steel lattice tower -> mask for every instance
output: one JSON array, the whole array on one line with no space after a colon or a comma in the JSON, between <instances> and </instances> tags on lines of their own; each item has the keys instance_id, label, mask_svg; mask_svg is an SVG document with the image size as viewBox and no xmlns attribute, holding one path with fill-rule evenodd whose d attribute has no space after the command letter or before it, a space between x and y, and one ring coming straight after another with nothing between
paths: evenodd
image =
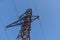
<instances>
[{"instance_id":1,"label":"steel lattice tower","mask_svg":"<svg viewBox=\"0 0 60 40\"><path fill-rule=\"evenodd\" d=\"M6 26L6 28L15 27L13 26L21 25L21 28L17 37L16 40L30 40L30 36L31 26L31 22L32 22L40 17L38 16L33 16L32 13L32 9L30 8L28 8L24 14L20 16L18 20Z\"/></svg>"}]
</instances>

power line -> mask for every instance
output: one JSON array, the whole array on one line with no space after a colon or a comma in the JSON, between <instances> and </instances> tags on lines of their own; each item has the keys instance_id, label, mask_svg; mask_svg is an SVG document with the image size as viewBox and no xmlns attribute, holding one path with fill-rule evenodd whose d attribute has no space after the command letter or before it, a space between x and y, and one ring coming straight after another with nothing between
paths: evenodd
<instances>
[{"instance_id":1,"label":"power line","mask_svg":"<svg viewBox=\"0 0 60 40\"><path fill-rule=\"evenodd\" d=\"M31 0L33 1L34 8L37 15L38 15L38 11L35 3L35 0Z\"/></svg>"},{"instance_id":2,"label":"power line","mask_svg":"<svg viewBox=\"0 0 60 40\"><path fill-rule=\"evenodd\" d=\"M15 3L15 0L12 0L12 3L16 12L16 16L18 17L17 13L18 14L20 13L17 11L17 7ZM11 40L10 39L7 34L7 31L5 31L5 33L7 40Z\"/></svg>"},{"instance_id":3,"label":"power line","mask_svg":"<svg viewBox=\"0 0 60 40\"><path fill-rule=\"evenodd\" d=\"M19 14L15 1L16 0L12 0L12 3L16 12L17 18ZM18 15L17 16L17 14L18 14Z\"/></svg>"},{"instance_id":4,"label":"power line","mask_svg":"<svg viewBox=\"0 0 60 40\"><path fill-rule=\"evenodd\" d=\"M40 25L39 24L42 34L42 35L44 39L45 40L46 40L44 31L43 30L40 19L38 22Z\"/></svg>"},{"instance_id":5,"label":"power line","mask_svg":"<svg viewBox=\"0 0 60 40\"><path fill-rule=\"evenodd\" d=\"M4 30L4 34L5 34L7 40L10 40L4 27L3 25ZM2 21L2 23L3 23L3 22Z\"/></svg>"},{"instance_id":6,"label":"power line","mask_svg":"<svg viewBox=\"0 0 60 40\"><path fill-rule=\"evenodd\" d=\"M45 40L46 40L45 35L42 28L41 22L40 19L38 23L40 24L41 31L43 35L44 39ZM37 8L35 4L35 0L33 0L33 4L34 4L35 11L37 14L38 16L39 14Z\"/></svg>"},{"instance_id":7,"label":"power line","mask_svg":"<svg viewBox=\"0 0 60 40\"><path fill-rule=\"evenodd\" d=\"M8 36L6 30L5 33L7 40L10 40Z\"/></svg>"}]
</instances>

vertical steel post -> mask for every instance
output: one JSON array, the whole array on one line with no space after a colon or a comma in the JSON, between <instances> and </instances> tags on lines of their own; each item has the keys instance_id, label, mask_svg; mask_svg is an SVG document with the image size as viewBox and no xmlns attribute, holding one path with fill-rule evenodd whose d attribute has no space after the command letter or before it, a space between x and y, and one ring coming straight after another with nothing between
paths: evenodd
<instances>
[{"instance_id":1,"label":"vertical steel post","mask_svg":"<svg viewBox=\"0 0 60 40\"><path fill-rule=\"evenodd\" d=\"M30 40L30 35L31 25L31 21L32 15L32 9L29 9L28 9L25 16L23 17L24 21L23 19L24 22L21 27L21 29L17 37L17 40ZM31 10L30 12L29 10L30 10Z\"/></svg>"}]
</instances>

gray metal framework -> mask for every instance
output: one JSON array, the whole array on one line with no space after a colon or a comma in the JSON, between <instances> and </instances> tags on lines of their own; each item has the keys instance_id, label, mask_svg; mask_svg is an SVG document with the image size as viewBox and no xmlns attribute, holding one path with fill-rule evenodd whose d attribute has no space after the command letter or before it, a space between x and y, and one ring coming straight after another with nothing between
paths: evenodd
<instances>
[{"instance_id":1,"label":"gray metal framework","mask_svg":"<svg viewBox=\"0 0 60 40\"><path fill-rule=\"evenodd\" d=\"M25 13L20 16L18 20L6 26L6 28L15 27L13 26L21 25L21 28L17 37L16 36L16 40L30 40L30 36L31 26L31 22L32 22L37 19L39 19L39 16L33 16L32 13L32 9L30 8L28 8Z\"/></svg>"}]
</instances>

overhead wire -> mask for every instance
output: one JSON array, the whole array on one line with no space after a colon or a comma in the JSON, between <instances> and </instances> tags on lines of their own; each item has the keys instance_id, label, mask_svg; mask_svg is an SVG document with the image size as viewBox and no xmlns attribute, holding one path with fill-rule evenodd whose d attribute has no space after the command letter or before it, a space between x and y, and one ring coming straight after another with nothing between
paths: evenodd
<instances>
[{"instance_id":1,"label":"overhead wire","mask_svg":"<svg viewBox=\"0 0 60 40\"><path fill-rule=\"evenodd\" d=\"M16 16L18 17L19 13L17 10L16 3L15 5L15 0L12 0L12 3L16 12ZM11 40L10 39L7 34L7 31L5 31L5 33L7 40ZM18 15L17 16L17 14L18 14Z\"/></svg>"},{"instance_id":2,"label":"overhead wire","mask_svg":"<svg viewBox=\"0 0 60 40\"><path fill-rule=\"evenodd\" d=\"M11 40L10 39L8 36L8 35L6 30L5 33L7 40Z\"/></svg>"},{"instance_id":3,"label":"overhead wire","mask_svg":"<svg viewBox=\"0 0 60 40\"><path fill-rule=\"evenodd\" d=\"M7 40L11 40L10 39L8 36L4 25L2 25L4 30L4 34L5 34ZM2 23L3 23L3 22L2 21Z\"/></svg>"},{"instance_id":4,"label":"overhead wire","mask_svg":"<svg viewBox=\"0 0 60 40\"><path fill-rule=\"evenodd\" d=\"M18 17L19 13L17 6L15 2L15 0L12 0L12 3L14 8L16 12L16 16Z\"/></svg>"},{"instance_id":5,"label":"overhead wire","mask_svg":"<svg viewBox=\"0 0 60 40\"><path fill-rule=\"evenodd\" d=\"M43 29L41 23L41 19L37 22L41 25L39 25L44 38L44 40L46 40L45 36L45 32L44 34ZM37 17L39 15L35 2L35 0L33 0L33 4L35 9L35 12L37 13Z\"/></svg>"},{"instance_id":6,"label":"overhead wire","mask_svg":"<svg viewBox=\"0 0 60 40\"><path fill-rule=\"evenodd\" d=\"M42 37L43 35L44 40L46 40L45 34L43 28L40 20L37 22L41 25L39 25L40 27L41 33L42 31Z\"/></svg>"},{"instance_id":7,"label":"overhead wire","mask_svg":"<svg viewBox=\"0 0 60 40\"><path fill-rule=\"evenodd\" d=\"M4 38L6 38L6 40L11 40L8 38L7 33L5 32L5 26L4 25L3 19L2 18L0 23L1 23L1 31L4 32L4 35L1 35L4 36L5 35L5 37ZM5 40L5 39L4 39Z\"/></svg>"},{"instance_id":8,"label":"overhead wire","mask_svg":"<svg viewBox=\"0 0 60 40\"><path fill-rule=\"evenodd\" d=\"M38 12L35 2L35 0L31 0L33 1L33 5L36 13L38 17Z\"/></svg>"}]
</instances>

